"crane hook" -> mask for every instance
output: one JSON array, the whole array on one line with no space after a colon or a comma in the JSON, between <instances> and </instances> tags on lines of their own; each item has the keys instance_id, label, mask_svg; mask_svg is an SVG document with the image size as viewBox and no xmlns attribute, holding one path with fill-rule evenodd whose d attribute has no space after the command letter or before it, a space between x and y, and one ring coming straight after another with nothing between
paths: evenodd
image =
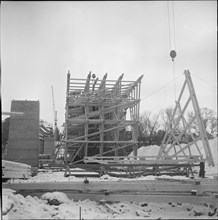
<instances>
[{"instance_id":1,"label":"crane hook","mask_svg":"<svg viewBox=\"0 0 218 220\"><path fill-rule=\"evenodd\" d=\"M171 50L170 55L172 59L173 62L174 60L174 59L176 56L176 51L175 50Z\"/></svg>"}]
</instances>

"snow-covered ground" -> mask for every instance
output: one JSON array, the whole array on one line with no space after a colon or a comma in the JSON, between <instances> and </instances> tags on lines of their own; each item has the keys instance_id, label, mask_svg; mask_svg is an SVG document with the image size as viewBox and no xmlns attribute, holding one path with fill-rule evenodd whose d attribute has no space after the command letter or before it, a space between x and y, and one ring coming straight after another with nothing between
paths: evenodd
<instances>
[{"instance_id":1,"label":"snow-covered ground","mask_svg":"<svg viewBox=\"0 0 218 220\"><path fill-rule=\"evenodd\" d=\"M2 208L3 219L162 219L203 219L207 218L211 219L218 218L218 212L214 208L210 208L208 205L180 204L174 203L170 204L164 203L150 203L124 202L125 201L101 204L101 202L89 201L91 200L75 201L67 197L67 195L61 192L45 193L40 198L28 196L25 197L9 189L3 189ZM39 172L37 176L32 177L27 180L9 180L10 183L17 182L15 183L24 182L50 182L83 181L83 178L79 178L72 176L68 177L64 177L63 172L55 172L49 171L47 172ZM211 178L218 173L217 152L217 138L216 138L209 141L215 163L215 167L208 167L206 163L206 176ZM92 177L87 178L91 181L124 181L155 180L155 176L140 177L133 179L112 177L108 175L105 175L99 178ZM149 155L157 155L159 148L158 146L149 146L147 147L142 147L138 149L138 156ZM180 176L176 176L172 177L164 175L159 177L167 178L182 179L189 179L188 177ZM200 142L198 144L201 150L203 147ZM74 169L78 171L80 169Z\"/></svg>"},{"instance_id":2,"label":"snow-covered ground","mask_svg":"<svg viewBox=\"0 0 218 220\"><path fill-rule=\"evenodd\" d=\"M76 202L72 199L70 200L67 195L61 192L45 193L40 198L28 196L24 197L19 194L14 194L14 190L3 189L3 210L2 208L3 219L167 219L186 219L184 218L193 219L212 219L217 218L217 213L214 213L214 210L208 206L188 204L168 203L139 203L135 202L131 203L130 202L104 203L87 200L79 201Z\"/></svg>"}]
</instances>

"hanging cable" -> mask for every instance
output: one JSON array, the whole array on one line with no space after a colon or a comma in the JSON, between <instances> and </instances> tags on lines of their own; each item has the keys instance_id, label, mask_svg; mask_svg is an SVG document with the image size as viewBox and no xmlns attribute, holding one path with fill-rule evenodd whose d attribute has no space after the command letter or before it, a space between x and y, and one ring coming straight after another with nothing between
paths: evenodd
<instances>
[{"instance_id":1,"label":"hanging cable","mask_svg":"<svg viewBox=\"0 0 218 220\"><path fill-rule=\"evenodd\" d=\"M197 74L192 73L192 75L200 80L205 83L213 87L217 90L217 86L214 84L210 83L196 75Z\"/></svg>"},{"instance_id":2,"label":"hanging cable","mask_svg":"<svg viewBox=\"0 0 218 220\"><path fill-rule=\"evenodd\" d=\"M168 24L169 38L169 50L171 50L171 34L170 21L169 8L169 1L167 1L167 5L168 19Z\"/></svg>"},{"instance_id":3,"label":"hanging cable","mask_svg":"<svg viewBox=\"0 0 218 220\"><path fill-rule=\"evenodd\" d=\"M170 12L169 1L167 1L168 20L169 34L169 42L170 40L169 44L170 48L171 52L170 50L170 55L172 59L173 65L173 70L174 86L174 98L176 102L176 91L175 76L176 78L175 69L175 64L174 60L176 56L176 42L175 38L176 40L175 33L175 26L174 9L174 5L172 1L172 20L173 26L172 24L173 36L173 40L172 42L171 35L171 27ZM175 50L171 49L174 48Z\"/></svg>"},{"instance_id":4,"label":"hanging cable","mask_svg":"<svg viewBox=\"0 0 218 220\"><path fill-rule=\"evenodd\" d=\"M163 89L175 81L173 80L171 80L171 81L165 84L156 90L155 90L140 100L143 100L151 96L159 91ZM176 78L175 76L175 80L176 80L180 77L184 75L182 74L178 75Z\"/></svg>"},{"instance_id":5,"label":"hanging cable","mask_svg":"<svg viewBox=\"0 0 218 220\"><path fill-rule=\"evenodd\" d=\"M174 42L174 46L176 52L176 42L175 29L175 23L174 10L174 1L172 1L172 5L173 19L173 30Z\"/></svg>"},{"instance_id":6,"label":"hanging cable","mask_svg":"<svg viewBox=\"0 0 218 220\"><path fill-rule=\"evenodd\" d=\"M173 68L174 82L174 98L176 102L176 84L175 77L176 79L175 72L175 64L173 60Z\"/></svg>"}]
</instances>

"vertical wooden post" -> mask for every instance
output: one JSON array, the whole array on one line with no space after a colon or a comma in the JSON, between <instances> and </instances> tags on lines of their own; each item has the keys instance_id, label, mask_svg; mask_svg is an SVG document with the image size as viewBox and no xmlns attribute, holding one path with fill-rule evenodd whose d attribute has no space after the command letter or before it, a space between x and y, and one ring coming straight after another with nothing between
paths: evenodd
<instances>
[{"instance_id":1,"label":"vertical wooden post","mask_svg":"<svg viewBox=\"0 0 218 220\"><path fill-rule=\"evenodd\" d=\"M107 73L106 73L103 78L100 87L99 85L99 89L101 89L101 93L100 91L101 96L99 102L100 117L98 117L102 120L99 126L100 132L100 156L102 156L104 151L103 149L104 145L104 122L105 112L104 114L105 102L106 98L105 95L106 83Z\"/></svg>"},{"instance_id":2,"label":"vertical wooden post","mask_svg":"<svg viewBox=\"0 0 218 220\"><path fill-rule=\"evenodd\" d=\"M82 219L81 208L80 206L79 208L79 220L81 220Z\"/></svg>"},{"instance_id":3,"label":"vertical wooden post","mask_svg":"<svg viewBox=\"0 0 218 220\"><path fill-rule=\"evenodd\" d=\"M85 142L85 156L88 156L88 123L89 107L89 100L87 96L86 96L85 111L85 115L86 121L84 125Z\"/></svg>"},{"instance_id":4,"label":"vertical wooden post","mask_svg":"<svg viewBox=\"0 0 218 220\"><path fill-rule=\"evenodd\" d=\"M102 99L101 97L100 106L100 118L102 121L100 124L100 143L101 141L100 146L100 154L102 157L103 153L103 149L104 145L103 146L104 136L104 97L105 99L104 94Z\"/></svg>"},{"instance_id":5,"label":"vertical wooden post","mask_svg":"<svg viewBox=\"0 0 218 220\"><path fill-rule=\"evenodd\" d=\"M70 72L68 69L67 78L67 83L66 98L65 114L65 148L64 157L64 161L67 163L68 146L67 139L68 141L68 118L69 102L69 95L70 79Z\"/></svg>"}]
</instances>

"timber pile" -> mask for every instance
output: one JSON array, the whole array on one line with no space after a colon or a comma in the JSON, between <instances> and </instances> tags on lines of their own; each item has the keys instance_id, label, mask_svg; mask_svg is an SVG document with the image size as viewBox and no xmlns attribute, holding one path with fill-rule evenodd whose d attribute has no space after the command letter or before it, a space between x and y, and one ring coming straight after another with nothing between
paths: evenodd
<instances>
[{"instance_id":1,"label":"timber pile","mask_svg":"<svg viewBox=\"0 0 218 220\"><path fill-rule=\"evenodd\" d=\"M26 179L31 177L32 175L31 170L31 166L26 164L20 163L4 160L2 160L2 178L19 178Z\"/></svg>"}]
</instances>

